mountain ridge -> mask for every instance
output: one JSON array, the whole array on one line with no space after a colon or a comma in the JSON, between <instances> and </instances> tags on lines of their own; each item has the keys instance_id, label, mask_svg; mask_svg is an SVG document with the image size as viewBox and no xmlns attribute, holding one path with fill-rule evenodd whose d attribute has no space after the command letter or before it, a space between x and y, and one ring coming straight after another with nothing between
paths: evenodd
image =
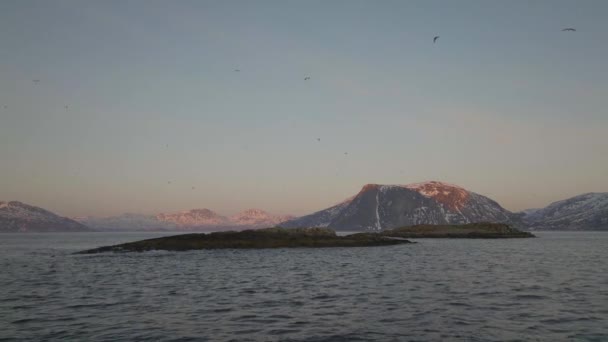
<instances>
[{"instance_id":1,"label":"mountain ridge","mask_svg":"<svg viewBox=\"0 0 608 342\"><path fill-rule=\"evenodd\" d=\"M520 212L526 225L531 229L538 230L608 230L608 192L589 192L551 203L543 208L531 210L525 210Z\"/></svg>"},{"instance_id":2,"label":"mountain ridge","mask_svg":"<svg viewBox=\"0 0 608 342\"><path fill-rule=\"evenodd\" d=\"M0 201L0 232L88 231L92 230L141 231L235 230L252 229L280 226L288 228L303 227L324 227L346 231L368 230L376 231L420 224L462 224L482 222L505 223L517 228L536 230L608 230L608 192L595 192L582 194L552 203L543 208L529 209L514 213L500 206L496 201L453 184L435 181L401 185L366 184L353 196L328 208L300 217L288 215L274 215L260 209L247 209L230 216L223 216L209 209L203 208L149 215L127 213L108 217L94 217L90 216L70 218L60 216L50 211L17 201Z\"/></svg>"},{"instance_id":3,"label":"mountain ridge","mask_svg":"<svg viewBox=\"0 0 608 342\"><path fill-rule=\"evenodd\" d=\"M221 215L212 210L205 208L198 208L194 209L164 213L153 215L131 214L127 213L115 216L103 217L89 217L77 218L80 222L98 230L153 230L172 231L205 230L253 229L260 228L272 227L286 220L294 218L290 215L273 215L266 211L260 209L252 208L244 210L231 216L227 216Z\"/></svg>"},{"instance_id":4,"label":"mountain ridge","mask_svg":"<svg viewBox=\"0 0 608 342\"><path fill-rule=\"evenodd\" d=\"M285 227L298 227L302 226L326 227L338 230L371 230L376 231L417 224L461 224L481 222L507 223L516 226L521 226L520 216L501 207L496 201L452 184L436 181L399 185L365 184L355 196L337 205L280 224Z\"/></svg>"},{"instance_id":5,"label":"mountain ridge","mask_svg":"<svg viewBox=\"0 0 608 342\"><path fill-rule=\"evenodd\" d=\"M52 212L42 208L16 201L0 201L0 232L78 232L91 231L88 227L76 221L69 218L60 216Z\"/></svg>"}]
</instances>

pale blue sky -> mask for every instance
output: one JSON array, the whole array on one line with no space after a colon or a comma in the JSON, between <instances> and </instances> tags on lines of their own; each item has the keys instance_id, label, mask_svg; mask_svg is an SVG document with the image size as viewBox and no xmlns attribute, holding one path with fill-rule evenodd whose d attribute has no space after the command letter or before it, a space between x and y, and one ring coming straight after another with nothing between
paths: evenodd
<instances>
[{"instance_id":1,"label":"pale blue sky","mask_svg":"<svg viewBox=\"0 0 608 342\"><path fill-rule=\"evenodd\" d=\"M590 191L608 191L608 1L136 1L49 1L3 0L0 6L0 199L25 201L67 215L110 215L125 212L151 213L206 207L227 215L253 206L277 213L305 214L329 206L357 192L364 183L402 184L434 179L450 182L489 196L511 210L542 206L552 201ZM575 27L578 32L560 32L563 27ZM436 45L431 42L434 35L441 35Z\"/></svg>"}]
</instances>

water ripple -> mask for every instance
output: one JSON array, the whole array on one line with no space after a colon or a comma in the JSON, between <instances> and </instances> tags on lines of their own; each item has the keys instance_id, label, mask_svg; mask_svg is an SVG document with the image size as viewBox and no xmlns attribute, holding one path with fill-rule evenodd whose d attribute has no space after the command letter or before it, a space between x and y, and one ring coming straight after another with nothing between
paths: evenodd
<instances>
[{"instance_id":1,"label":"water ripple","mask_svg":"<svg viewBox=\"0 0 608 342\"><path fill-rule=\"evenodd\" d=\"M608 319L608 267L605 261L608 254L608 233L541 233L541 238L521 240L422 240L416 245L379 248L291 249L269 250L230 250L83 255L71 255L74 250L150 237L115 234L6 235L0 243L0 289L0 321L5 323L0 341L45 340L129 341L138 340L189 341L502 341L568 340L608 341L605 323Z\"/></svg>"}]
</instances>

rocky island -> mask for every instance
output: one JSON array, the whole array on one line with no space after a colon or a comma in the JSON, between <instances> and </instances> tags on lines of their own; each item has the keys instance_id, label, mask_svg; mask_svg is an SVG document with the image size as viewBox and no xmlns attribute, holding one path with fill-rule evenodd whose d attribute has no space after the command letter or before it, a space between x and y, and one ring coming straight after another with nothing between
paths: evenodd
<instances>
[{"instance_id":1,"label":"rocky island","mask_svg":"<svg viewBox=\"0 0 608 342\"><path fill-rule=\"evenodd\" d=\"M523 231L513 228L506 224L498 223L469 223L471 224L453 225L417 225L398 228L383 231L378 234L389 237L410 238L521 238L536 237L531 233Z\"/></svg>"},{"instance_id":2,"label":"rocky island","mask_svg":"<svg viewBox=\"0 0 608 342\"><path fill-rule=\"evenodd\" d=\"M251 249L272 248L284 248L307 247L311 248L326 247L358 247L394 245L412 243L405 239L386 236L375 233L360 233L344 236L338 236L333 230L326 228L298 228L290 229L277 227L256 230L234 231L177 235L144 240L111 246L106 246L79 252L76 254L90 254L108 252L137 252L157 250L176 251L182 251L202 249L210 249L247 248Z\"/></svg>"}]
</instances>

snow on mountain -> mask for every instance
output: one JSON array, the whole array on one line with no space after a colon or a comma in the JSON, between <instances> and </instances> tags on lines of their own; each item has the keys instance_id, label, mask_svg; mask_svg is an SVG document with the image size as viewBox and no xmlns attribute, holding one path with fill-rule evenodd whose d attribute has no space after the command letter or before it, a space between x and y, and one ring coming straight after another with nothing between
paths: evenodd
<instances>
[{"instance_id":1,"label":"snow on mountain","mask_svg":"<svg viewBox=\"0 0 608 342\"><path fill-rule=\"evenodd\" d=\"M409 184L402 187L404 187L415 191L426 197L431 198L441 203L452 210L457 210L466 205L471 194L466 190L458 186L446 183L435 181L429 181L429 182Z\"/></svg>"},{"instance_id":2,"label":"snow on mountain","mask_svg":"<svg viewBox=\"0 0 608 342\"><path fill-rule=\"evenodd\" d=\"M230 217L229 219L232 224L236 226L264 227L271 227L275 226L280 223L294 218L293 216L287 215L281 216L273 215L265 211L258 209L248 209Z\"/></svg>"},{"instance_id":3,"label":"snow on mountain","mask_svg":"<svg viewBox=\"0 0 608 342\"><path fill-rule=\"evenodd\" d=\"M89 229L84 225L66 217L62 217L41 208L29 205L16 201L12 201L8 202L0 201L0 232L47 232L70 231L88 231Z\"/></svg>"},{"instance_id":4,"label":"snow on mountain","mask_svg":"<svg viewBox=\"0 0 608 342\"><path fill-rule=\"evenodd\" d=\"M152 231L173 230L177 228L176 224L172 222L161 221L152 215L147 215L127 213L121 215L109 217L76 217L72 219L82 223L95 230L125 230L123 231L133 230L140 231L145 230Z\"/></svg>"},{"instance_id":5,"label":"snow on mountain","mask_svg":"<svg viewBox=\"0 0 608 342\"><path fill-rule=\"evenodd\" d=\"M220 215L209 209L193 209L191 210L174 213L162 213L155 216L160 221L168 222L176 224L180 228L190 228L207 226L226 226L230 225L230 220L226 217Z\"/></svg>"},{"instance_id":6,"label":"snow on mountain","mask_svg":"<svg viewBox=\"0 0 608 342\"><path fill-rule=\"evenodd\" d=\"M275 226L279 223L294 218L288 214L284 216L274 215L259 209L249 209L230 217L226 217L208 209L192 209L192 210L169 213L161 213L157 215L126 214L110 217L90 217L74 218L78 221L96 230L155 230L159 231L168 230L222 230L233 229L238 230L271 227Z\"/></svg>"},{"instance_id":7,"label":"snow on mountain","mask_svg":"<svg viewBox=\"0 0 608 342\"><path fill-rule=\"evenodd\" d=\"M526 211L522 212L524 221L531 229L548 230L608 230L608 193L587 193L564 200L552 203L544 208L531 211Z\"/></svg>"},{"instance_id":8,"label":"snow on mountain","mask_svg":"<svg viewBox=\"0 0 608 342\"><path fill-rule=\"evenodd\" d=\"M498 203L484 196L466 190L458 186L435 181L428 182L405 185L389 185L369 184L364 186L359 193L352 198L338 205L292 220L280 224L285 227L298 227L302 226L327 227L338 230L380 230L418 224L461 224L475 222L496 222L518 224L518 216L501 207Z\"/></svg>"},{"instance_id":9,"label":"snow on mountain","mask_svg":"<svg viewBox=\"0 0 608 342\"><path fill-rule=\"evenodd\" d=\"M275 226L279 223L293 218L293 216L281 216L273 215L265 211L258 209L249 209L229 217L222 216L208 209L194 209L192 210L168 214L160 214L155 217L159 220L166 222L171 222L177 225L178 228L199 227L208 227L244 229L252 228L271 227Z\"/></svg>"}]
</instances>

